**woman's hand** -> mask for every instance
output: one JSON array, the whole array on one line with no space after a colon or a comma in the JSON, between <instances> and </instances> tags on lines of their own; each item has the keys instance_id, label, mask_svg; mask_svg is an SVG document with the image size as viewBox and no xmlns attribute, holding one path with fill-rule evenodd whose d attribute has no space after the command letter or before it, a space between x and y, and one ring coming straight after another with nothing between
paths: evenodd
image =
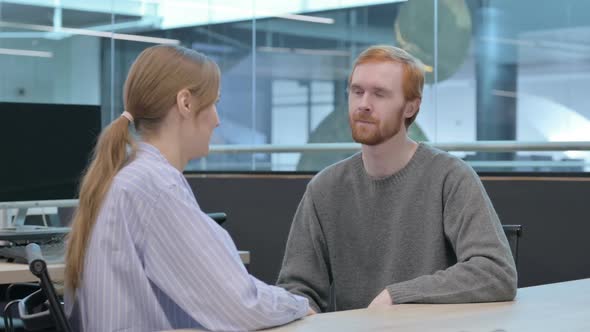
<instances>
[{"instance_id":1,"label":"woman's hand","mask_svg":"<svg viewBox=\"0 0 590 332\"><path fill-rule=\"evenodd\" d=\"M368 307L369 308L383 306L389 306L393 304L392 299L387 289L384 289L370 304Z\"/></svg>"}]
</instances>

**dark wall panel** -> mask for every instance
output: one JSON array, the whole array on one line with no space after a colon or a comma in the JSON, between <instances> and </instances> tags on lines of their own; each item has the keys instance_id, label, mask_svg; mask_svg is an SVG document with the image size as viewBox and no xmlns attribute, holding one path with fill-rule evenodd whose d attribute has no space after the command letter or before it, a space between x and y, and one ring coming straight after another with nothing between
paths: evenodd
<instances>
[{"instance_id":1,"label":"dark wall panel","mask_svg":"<svg viewBox=\"0 0 590 332\"><path fill-rule=\"evenodd\" d=\"M305 190L309 177L256 177L204 178L188 176L188 180L202 209L206 212L226 212L228 217L223 226L227 229L237 246L241 250L249 250L251 254L250 272L260 279L270 283L274 283L278 275L292 219L298 204Z\"/></svg>"},{"instance_id":2,"label":"dark wall panel","mask_svg":"<svg viewBox=\"0 0 590 332\"><path fill-rule=\"evenodd\" d=\"M590 277L590 182L585 179L573 180L575 179L533 179L523 180L484 178L484 184L503 224L522 224L524 228L523 235L520 241L519 258L520 286L527 286Z\"/></svg>"},{"instance_id":3,"label":"dark wall panel","mask_svg":"<svg viewBox=\"0 0 590 332\"><path fill-rule=\"evenodd\" d=\"M519 287L590 277L590 180L583 178L520 178L486 177L482 180L503 224L523 224L524 234L520 242L519 255ZM250 270L257 278L274 284L279 271L292 218L310 177L304 176L247 175L226 177L221 175L200 176L188 175L188 179L203 210L207 212L222 211L228 213L228 220L224 226L230 232L239 249L250 250L252 261Z\"/></svg>"}]
</instances>

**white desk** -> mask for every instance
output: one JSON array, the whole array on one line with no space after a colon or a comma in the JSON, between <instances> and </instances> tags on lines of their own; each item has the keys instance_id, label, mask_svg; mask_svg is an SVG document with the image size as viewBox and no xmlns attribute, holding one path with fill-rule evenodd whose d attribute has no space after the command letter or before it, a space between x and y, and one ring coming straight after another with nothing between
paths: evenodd
<instances>
[{"instance_id":1,"label":"white desk","mask_svg":"<svg viewBox=\"0 0 590 332\"><path fill-rule=\"evenodd\" d=\"M415 332L429 331L444 332L492 332L541 331L553 332L557 331L580 332L590 332L590 279L580 280L519 289L516 300L511 302L468 304L421 305L417 304L397 305L383 308L354 310L310 316L278 328L270 329L264 331L287 332L312 332L392 331ZM176 330L178 331L199 331L201 330Z\"/></svg>"},{"instance_id":2,"label":"white desk","mask_svg":"<svg viewBox=\"0 0 590 332\"><path fill-rule=\"evenodd\" d=\"M9 263L0 260L0 284L8 284L24 282L34 282L40 280L29 271L29 267L27 264ZM63 280L64 270L64 263L59 264L49 264L48 268L50 276L54 281ZM250 263L250 251L239 251L240 257L242 261L246 265Z\"/></svg>"}]
</instances>

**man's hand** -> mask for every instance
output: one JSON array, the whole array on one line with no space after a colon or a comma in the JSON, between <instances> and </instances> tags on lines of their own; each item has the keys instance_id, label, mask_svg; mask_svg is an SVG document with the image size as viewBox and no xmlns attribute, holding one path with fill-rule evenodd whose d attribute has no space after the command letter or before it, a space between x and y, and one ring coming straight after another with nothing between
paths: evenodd
<instances>
[{"instance_id":1,"label":"man's hand","mask_svg":"<svg viewBox=\"0 0 590 332\"><path fill-rule=\"evenodd\" d=\"M385 289L376 297L375 297L368 307L368 308L384 306L389 306L393 305L391 297L387 289Z\"/></svg>"},{"instance_id":2,"label":"man's hand","mask_svg":"<svg viewBox=\"0 0 590 332\"><path fill-rule=\"evenodd\" d=\"M314 315L317 313L310 307L308 310L307 316Z\"/></svg>"}]
</instances>

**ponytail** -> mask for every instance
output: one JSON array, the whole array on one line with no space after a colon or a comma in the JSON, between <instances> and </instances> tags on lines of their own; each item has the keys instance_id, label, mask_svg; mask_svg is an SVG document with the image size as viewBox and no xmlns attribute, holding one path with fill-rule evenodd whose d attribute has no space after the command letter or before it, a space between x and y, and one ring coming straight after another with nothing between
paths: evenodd
<instances>
[{"instance_id":1,"label":"ponytail","mask_svg":"<svg viewBox=\"0 0 590 332\"><path fill-rule=\"evenodd\" d=\"M116 174L121 169L128 159L127 152L127 144L132 147L130 158L134 156L136 149L135 143L128 127L132 119L122 116L114 121L102 131L95 147L93 158L84 175L80 186L79 199L79 204L74 216L69 236L65 259L65 285L73 290L77 289L80 283L84 264L85 255L92 230L105 197Z\"/></svg>"}]
</instances>

